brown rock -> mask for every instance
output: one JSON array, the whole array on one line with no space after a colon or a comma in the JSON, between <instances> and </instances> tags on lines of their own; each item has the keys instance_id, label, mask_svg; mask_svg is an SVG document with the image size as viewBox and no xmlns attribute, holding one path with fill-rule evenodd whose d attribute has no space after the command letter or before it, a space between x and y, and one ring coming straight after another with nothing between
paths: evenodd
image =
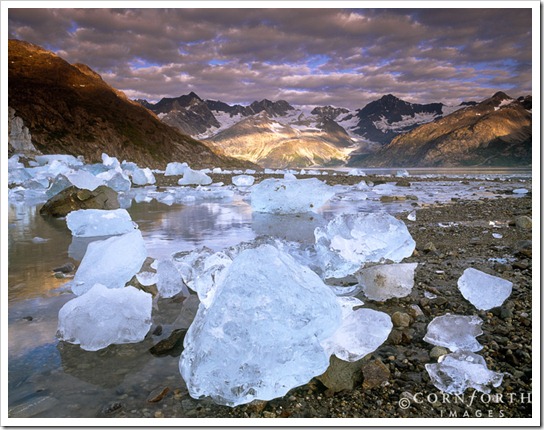
<instances>
[{"instance_id":1,"label":"brown rock","mask_svg":"<svg viewBox=\"0 0 544 430\"><path fill-rule=\"evenodd\" d=\"M156 403L160 401L167 395L171 388L167 387L161 387L163 388L158 388L152 391L149 395L147 399L147 402L152 403Z\"/></svg>"},{"instance_id":2,"label":"brown rock","mask_svg":"<svg viewBox=\"0 0 544 430\"><path fill-rule=\"evenodd\" d=\"M169 337L160 341L155 345L148 350L153 354L158 356L168 354L174 350L182 343L184 338L187 331L186 329L177 329L173 330Z\"/></svg>"},{"instance_id":3,"label":"brown rock","mask_svg":"<svg viewBox=\"0 0 544 430\"><path fill-rule=\"evenodd\" d=\"M363 389L371 389L380 386L389 379L390 375L389 369L379 358L370 362L366 363L362 366L362 372L364 380L362 385Z\"/></svg>"},{"instance_id":4,"label":"brown rock","mask_svg":"<svg viewBox=\"0 0 544 430\"><path fill-rule=\"evenodd\" d=\"M410 187L411 185L411 184L407 179L403 178L396 182L396 186L406 187Z\"/></svg>"},{"instance_id":5,"label":"brown rock","mask_svg":"<svg viewBox=\"0 0 544 430\"><path fill-rule=\"evenodd\" d=\"M394 326L397 327L403 328L404 327L409 327L410 323L410 315L406 313L400 312L394 312L392 316L392 321Z\"/></svg>"},{"instance_id":6,"label":"brown rock","mask_svg":"<svg viewBox=\"0 0 544 430\"><path fill-rule=\"evenodd\" d=\"M532 229L532 221L530 217L526 216L519 216L515 218L515 223L516 227L523 229L528 230Z\"/></svg>"},{"instance_id":7,"label":"brown rock","mask_svg":"<svg viewBox=\"0 0 544 430\"><path fill-rule=\"evenodd\" d=\"M320 381L332 392L338 392L344 390L353 390L356 385L361 382L362 378L361 369L361 364L365 359L350 363L339 359L333 355L330 360L330 364L326 372L316 378Z\"/></svg>"},{"instance_id":8,"label":"brown rock","mask_svg":"<svg viewBox=\"0 0 544 430\"><path fill-rule=\"evenodd\" d=\"M71 211L82 209L118 209L120 206L118 201L117 194L114 190L106 186L102 185L92 191L80 189L74 186L69 187L52 197L44 204L40 210L40 214L45 216L62 217L66 216Z\"/></svg>"}]
</instances>

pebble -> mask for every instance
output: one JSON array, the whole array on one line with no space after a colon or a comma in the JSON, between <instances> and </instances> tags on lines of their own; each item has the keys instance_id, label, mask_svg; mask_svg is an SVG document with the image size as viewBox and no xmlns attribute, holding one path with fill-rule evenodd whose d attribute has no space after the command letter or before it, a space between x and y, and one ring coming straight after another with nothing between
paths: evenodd
<instances>
[{"instance_id":1,"label":"pebble","mask_svg":"<svg viewBox=\"0 0 544 430\"><path fill-rule=\"evenodd\" d=\"M443 347L439 346L436 346L432 348L429 354L429 356L433 359L437 359L441 356L449 353L449 350Z\"/></svg>"},{"instance_id":2,"label":"pebble","mask_svg":"<svg viewBox=\"0 0 544 430\"><path fill-rule=\"evenodd\" d=\"M397 311L397 312L393 313L392 317L391 318L394 326L397 327L403 328L404 327L409 327L411 319L410 320L410 315L406 313Z\"/></svg>"},{"instance_id":3,"label":"pebble","mask_svg":"<svg viewBox=\"0 0 544 430\"><path fill-rule=\"evenodd\" d=\"M152 403L156 403L160 401L167 395L171 388L167 387L159 387L151 392L148 396L147 398L147 402Z\"/></svg>"},{"instance_id":4,"label":"pebble","mask_svg":"<svg viewBox=\"0 0 544 430\"><path fill-rule=\"evenodd\" d=\"M515 218L515 226L521 229L528 230L532 229L532 221L530 217L526 216L522 215L524 216L519 216Z\"/></svg>"}]
</instances>

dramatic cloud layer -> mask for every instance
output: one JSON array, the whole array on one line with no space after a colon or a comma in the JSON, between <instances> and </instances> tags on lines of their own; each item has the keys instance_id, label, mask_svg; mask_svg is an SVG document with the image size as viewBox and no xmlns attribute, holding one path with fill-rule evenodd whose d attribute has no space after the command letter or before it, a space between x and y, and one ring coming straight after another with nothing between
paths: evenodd
<instances>
[{"instance_id":1,"label":"dramatic cloud layer","mask_svg":"<svg viewBox=\"0 0 544 430\"><path fill-rule=\"evenodd\" d=\"M68 61L85 63L98 72L111 85L126 92L129 97L157 101L163 97L174 97L194 91L203 98L243 104L266 98L274 100L285 99L294 104L330 104L357 109L389 92L408 101L424 103L439 101L453 104L465 100L482 100L500 89L515 97L531 93L532 48L531 9L235 9L9 9L9 37L28 41L53 51Z\"/></svg>"}]
</instances>

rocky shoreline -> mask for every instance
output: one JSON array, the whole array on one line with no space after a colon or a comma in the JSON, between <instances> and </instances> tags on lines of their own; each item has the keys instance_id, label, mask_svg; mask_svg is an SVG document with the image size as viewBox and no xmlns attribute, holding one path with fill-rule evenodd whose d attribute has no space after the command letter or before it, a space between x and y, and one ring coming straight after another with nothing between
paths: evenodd
<instances>
[{"instance_id":1,"label":"rocky shoreline","mask_svg":"<svg viewBox=\"0 0 544 430\"><path fill-rule=\"evenodd\" d=\"M348 365L339 361L333 363L325 375L291 391L284 397L266 402L258 401L232 408L215 404L208 399L196 400L190 398L182 381L159 384L157 390L149 394L146 403L137 405L132 402L114 401L104 406L97 416L104 417L206 418L423 418L532 417L532 253L531 234L532 200L530 195L514 198L499 196L495 199L465 200L419 208L415 221L405 221L416 243L416 252L404 262L418 262L414 289L409 296L380 303L365 300L365 305L393 315L394 328L387 341L374 352L358 362ZM468 389L462 397L443 395L430 381L424 364L434 362L444 352L423 340L429 323L434 317L446 314L478 315L483 321L483 334L477 338L484 347L478 354L483 356L489 369L504 373L504 381L488 395ZM514 282L513 292L502 306L486 311L479 311L463 298L457 287L457 280L469 266ZM159 185L169 185L168 181L160 180ZM397 216L405 220L408 212Z\"/></svg>"}]
</instances>

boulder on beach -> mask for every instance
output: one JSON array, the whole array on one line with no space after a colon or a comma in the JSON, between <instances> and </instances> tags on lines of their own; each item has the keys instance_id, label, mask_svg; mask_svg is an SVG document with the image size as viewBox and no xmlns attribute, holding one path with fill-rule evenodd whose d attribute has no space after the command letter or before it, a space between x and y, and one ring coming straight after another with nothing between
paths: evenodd
<instances>
[{"instance_id":1,"label":"boulder on beach","mask_svg":"<svg viewBox=\"0 0 544 430\"><path fill-rule=\"evenodd\" d=\"M92 191L86 189L82 189L72 186L65 189L52 197L44 204L40 210L40 214L45 216L64 217L69 213L75 210L86 209L103 209L108 210L120 208L117 193L112 189L103 185Z\"/></svg>"}]
</instances>

